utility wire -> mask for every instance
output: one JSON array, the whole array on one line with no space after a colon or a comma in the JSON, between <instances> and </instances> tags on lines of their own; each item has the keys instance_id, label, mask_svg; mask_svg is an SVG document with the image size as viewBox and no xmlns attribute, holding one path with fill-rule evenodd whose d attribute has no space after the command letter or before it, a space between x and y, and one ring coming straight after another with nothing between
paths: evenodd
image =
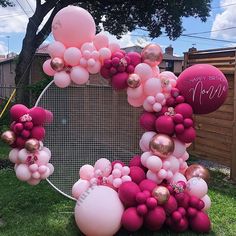
<instances>
[{"instance_id":1,"label":"utility wire","mask_svg":"<svg viewBox=\"0 0 236 236\"><path fill-rule=\"evenodd\" d=\"M26 1L28 5L34 14L34 10L28 0L26 0Z\"/></svg>"}]
</instances>

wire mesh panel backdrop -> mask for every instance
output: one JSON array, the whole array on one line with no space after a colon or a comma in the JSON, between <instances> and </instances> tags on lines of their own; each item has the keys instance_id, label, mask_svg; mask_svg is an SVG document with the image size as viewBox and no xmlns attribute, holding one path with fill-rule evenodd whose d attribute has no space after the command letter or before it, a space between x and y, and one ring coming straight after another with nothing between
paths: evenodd
<instances>
[{"instance_id":1,"label":"wire mesh panel backdrop","mask_svg":"<svg viewBox=\"0 0 236 236\"><path fill-rule=\"evenodd\" d=\"M70 198L73 184L79 179L79 170L82 165L87 164L94 165L97 159L104 157L111 161L116 160L122 160L127 164L132 156L140 153L139 142L142 133L139 126L138 121L141 110L130 106L127 101L126 92L119 92L115 91L107 84L96 79L93 83L90 79L90 84L85 86L72 86L62 89L58 88L52 83L43 91L36 104L37 106L41 106L53 112L54 116L53 123L46 126L46 136L44 145L50 148L52 152L52 159L51 161L55 168L53 175L49 177L49 182L58 190Z\"/></svg>"}]
</instances>

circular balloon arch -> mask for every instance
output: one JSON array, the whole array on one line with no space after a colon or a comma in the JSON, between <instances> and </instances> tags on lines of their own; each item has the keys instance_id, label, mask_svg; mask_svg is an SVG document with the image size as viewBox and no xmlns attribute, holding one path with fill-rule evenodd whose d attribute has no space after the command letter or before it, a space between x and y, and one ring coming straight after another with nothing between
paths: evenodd
<instances>
[{"instance_id":1,"label":"circular balloon arch","mask_svg":"<svg viewBox=\"0 0 236 236\"><path fill-rule=\"evenodd\" d=\"M9 154L9 158L15 165L16 178L35 186L43 179L47 179L54 171L54 166L49 162L55 150L51 151L42 144L45 136L45 125L53 122L53 115L50 111L38 106L41 99L53 84L61 89L71 86L76 90L81 86L89 83L90 75L100 73L108 82L114 90L125 90L127 94L127 102L134 107L142 107L144 111L139 118L140 125L145 131L140 140L139 145L143 153L131 158L129 163L125 163L121 160L101 158L94 163L82 163L79 173L79 178L72 187L72 197L60 190L49 181L51 185L64 195L77 201L75 212L76 223L82 232L87 235L113 235L122 227L131 232L139 230L143 225L151 231L158 231L165 225L177 232L182 232L190 228L197 232L209 232L211 228L211 223L206 211L210 208L211 202L207 194L208 188L209 173L205 167L196 164L188 166L187 161L189 157L186 149L194 140L196 136L194 125L193 115L210 113L222 105L227 96L228 84L226 79L222 72L210 65L200 64L188 68L180 74L179 79L170 71L160 72L158 65L162 62L163 55L160 46L153 44L148 45L139 53L122 51L117 43L111 43L104 33L95 33L95 24L91 15L85 10L79 7L70 6L63 9L56 14L52 24L52 31L56 41L50 44L48 48L50 58L43 65L43 69L46 74L54 77L53 82L47 86L38 100L35 107L30 109L20 104L14 105L10 111L12 123L9 131L2 134L2 138L13 148ZM125 132L130 133L129 127ZM64 142L58 145L66 145Z\"/></svg>"}]
</instances>

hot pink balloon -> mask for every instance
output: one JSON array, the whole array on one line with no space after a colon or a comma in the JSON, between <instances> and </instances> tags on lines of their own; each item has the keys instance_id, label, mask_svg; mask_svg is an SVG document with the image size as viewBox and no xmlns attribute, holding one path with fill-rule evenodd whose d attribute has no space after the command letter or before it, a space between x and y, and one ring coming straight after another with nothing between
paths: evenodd
<instances>
[{"instance_id":1,"label":"hot pink balloon","mask_svg":"<svg viewBox=\"0 0 236 236\"><path fill-rule=\"evenodd\" d=\"M74 47L69 47L71 48L66 49L64 55L64 60L67 64L71 66L75 66L79 64L81 56L81 53L79 49Z\"/></svg>"},{"instance_id":2,"label":"hot pink balloon","mask_svg":"<svg viewBox=\"0 0 236 236\"><path fill-rule=\"evenodd\" d=\"M72 68L70 76L72 81L76 84L80 85L84 84L88 81L89 77L89 74L87 70L82 67L78 66L76 66Z\"/></svg>"},{"instance_id":3,"label":"hot pink balloon","mask_svg":"<svg viewBox=\"0 0 236 236\"><path fill-rule=\"evenodd\" d=\"M108 38L105 34L101 33L100 33L96 35L95 36L93 42L93 43L97 50L101 49L99 48L105 48L103 47L107 48L109 43L109 39Z\"/></svg>"},{"instance_id":4,"label":"hot pink balloon","mask_svg":"<svg viewBox=\"0 0 236 236\"><path fill-rule=\"evenodd\" d=\"M55 76L53 75L57 72L53 70L51 66L51 59L49 59L47 60L43 63L43 69L44 73L50 76Z\"/></svg>"},{"instance_id":5,"label":"hot pink balloon","mask_svg":"<svg viewBox=\"0 0 236 236\"><path fill-rule=\"evenodd\" d=\"M90 13L82 8L74 6L68 6L59 11L55 16L52 23L52 32L55 39L56 40L62 42L65 46L70 47L77 47L79 48L83 43L87 42L91 42L95 36L96 28L94 20Z\"/></svg>"},{"instance_id":6,"label":"hot pink balloon","mask_svg":"<svg viewBox=\"0 0 236 236\"><path fill-rule=\"evenodd\" d=\"M185 101L191 105L193 109L195 114L206 114L214 111L218 109L224 102L227 96L228 88L228 83L226 78L222 72L214 66L206 64L198 64L188 68L181 73L177 81L177 87L185 98Z\"/></svg>"},{"instance_id":7,"label":"hot pink balloon","mask_svg":"<svg viewBox=\"0 0 236 236\"><path fill-rule=\"evenodd\" d=\"M62 43L58 41L54 41L56 42L51 42L53 43L49 44L48 48L48 52L51 57L54 58L56 57L63 58L64 53L66 49L63 43Z\"/></svg>"},{"instance_id":8,"label":"hot pink balloon","mask_svg":"<svg viewBox=\"0 0 236 236\"><path fill-rule=\"evenodd\" d=\"M61 88L64 88L69 86L71 82L70 76L64 71L63 71L56 73L54 76L54 81L55 85Z\"/></svg>"}]
</instances>

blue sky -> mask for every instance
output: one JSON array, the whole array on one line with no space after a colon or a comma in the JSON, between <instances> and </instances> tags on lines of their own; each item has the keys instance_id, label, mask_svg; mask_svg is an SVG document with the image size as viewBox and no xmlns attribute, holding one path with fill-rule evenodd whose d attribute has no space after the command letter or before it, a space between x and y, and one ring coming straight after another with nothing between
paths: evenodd
<instances>
[{"instance_id":1,"label":"blue sky","mask_svg":"<svg viewBox=\"0 0 236 236\"><path fill-rule=\"evenodd\" d=\"M183 18L183 25L185 29L185 34L214 30L213 32L199 35L196 36L226 40L236 42L236 28L228 30L220 31L222 29L236 26L236 0L212 0L212 8L211 15L205 23L200 21L200 19L192 18ZM23 40L28 19L33 13L33 12L26 0L17 0L21 4L21 8L17 2L15 8L8 8L6 9L0 8L0 54L6 54L8 50L8 38L5 36L10 36L9 41L9 51L19 53L22 45L22 40ZM223 47L236 46L236 43L231 43L185 37L181 37L174 41L170 41L167 37L162 36L152 41L159 44L164 48L171 44L174 48L174 53L177 55L182 55L182 53L186 51L195 44L196 49L206 49ZM120 42L121 46L141 45L143 46L150 42L150 38L146 37L147 33L140 30L135 30L137 31L131 32L123 37ZM35 0L28 0L33 10L35 6ZM50 42L53 40L52 35L46 40ZM115 37L109 35L111 40L115 40Z\"/></svg>"}]
</instances>

